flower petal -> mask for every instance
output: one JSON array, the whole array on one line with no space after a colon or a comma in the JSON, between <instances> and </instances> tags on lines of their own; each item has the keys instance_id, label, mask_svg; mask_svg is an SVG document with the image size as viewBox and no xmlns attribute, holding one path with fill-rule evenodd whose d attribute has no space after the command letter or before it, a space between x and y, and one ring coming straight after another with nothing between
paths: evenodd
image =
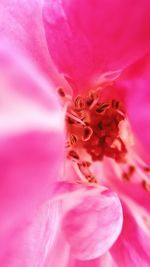
<instances>
[{"instance_id":1,"label":"flower petal","mask_svg":"<svg viewBox=\"0 0 150 267\"><path fill-rule=\"evenodd\" d=\"M99 77L99 75L105 72L119 70L130 64L149 49L150 39L149 24L150 20L149 13L150 4L149 0L139 0L135 2L131 0L124 2L117 0L113 1L109 0L95 0L94 2L90 0L72 0L74 1L45 0L43 16L46 34L49 50L52 57L60 72L63 72L68 78L68 80L74 88L76 93L89 89L89 87L94 86L93 79Z\"/></svg>"},{"instance_id":2,"label":"flower petal","mask_svg":"<svg viewBox=\"0 0 150 267\"><path fill-rule=\"evenodd\" d=\"M0 174L1 178L0 195L0 211L1 217L0 240L0 266L6 266L1 263L1 258L5 257L9 258L7 252L13 243L17 243L20 238L22 228L26 222L32 215L36 208L40 206L46 200L51 196L53 189L53 184L58 177L60 167L64 159L64 137L63 118L57 98L51 85L51 81L47 82L41 74L34 67L30 69L30 65L23 57L19 58L18 54L10 55L12 53L0 53L0 66L1 74L0 79L1 83L0 98L0 124L1 128L0 135Z\"/></svg>"},{"instance_id":3,"label":"flower petal","mask_svg":"<svg viewBox=\"0 0 150 267\"><path fill-rule=\"evenodd\" d=\"M65 215L63 222L63 231L65 235L66 239L69 243L71 248L71 252L77 259L84 260L88 260L93 259L102 255L111 247L118 237L120 233L122 225L122 211L121 207L120 202L117 196L108 190L102 192L96 191L96 193L87 196L83 196L82 200Z\"/></svg>"},{"instance_id":4,"label":"flower petal","mask_svg":"<svg viewBox=\"0 0 150 267\"><path fill-rule=\"evenodd\" d=\"M150 128L147 126L150 125L150 92L149 88L150 84L150 78L149 74L150 68L150 56L146 54L146 56L128 69L127 70L122 77L121 81L119 82L120 88L125 90L126 100L126 106L128 114L128 116L135 134L135 135L139 140L148 156L147 157L149 160L150 140Z\"/></svg>"},{"instance_id":5,"label":"flower petal","mask_svg":"<svg viewBox=\"0 0 150 267\"><path fill-rule=\"evenodd\" d=\"M103 182L105 186L110 187L111 187L113 191L118 192L120 199L127 198L132 201L135 205L145 209L146 212L147 210L147 213L150 213L149 197L149 192L143 184L143 179L147 176L143 173L142 175L142 170L139 174L139 168L137 169L137 173L133 174L133 176L128 180L122 177L123 171L125 171L119 167L118 169L116 165L119 164L112 161L113 160L105 159L104 168L104 175L102 176L106 177L104 181Z\"/></svg>"},{"instance_id":6,"label":"flower petal","mask_svg":"<svg viewBox=\"0 0 150 267\"><path fill-rule=\"evenodd\" d=\"M72 257L70 263L69 261L69 265L66 267L117 267L117 266L114 262L110 254L111 253L107 253L102 256L96 259L86 261L82 261L75 259Z\"/></svg>"},{"instance_id":7,"label":"flower petal","mask_svg":"<svg viewBox=\"0 0 150 267\"><path fill-rule=\"evenodd\" d=\"M142 229L140 227L137 223L133 216L133 215L126 206L123 206L124 216L124 218L123 229L121 234L114 246L112 247L110 251L112 255L112 256L117 263L119 267L125 267L123 266L130 267L139 267L141 266L148 267L150 262L150 236L148 232L148 234Z\"/></svg>"},{"instance_id":8,"label":"flower petal","mask_svg":"<svg viewBox=\"0 0 150 267\"><path fill-rule=\"evenodd\" d=\"M27 1L22 1L18 2L17 0L1 0L0 5L0 33L1 43L3 39L10 44L11 47L21 48L23 54L28 56L32 62L36 64L45 74L49 74L53 78L55 79L56 74L52 63L50 59L43 28L42 18L41 13L42 5L42 1L35 0L31 0L30 3Z\"/></svg>"},{"instance_id":9,"label":"flower petal","mask_svg":"<svg viewBox=\"0 0 150 267\"><path fill-rule=\"evenodd\" d=\"M6 252L1 255L0 256L0 260L1 266L10 267L18 267L23 266L21 267L38 266L45 266L44 264L46 260L48 252L52 249L57 233L58 228L59 230L59 214L60 212L58 203L53 203L47 202L38 209L31 217L29 215L28 219L20 221L20 224L14 226L14 229L11 229L11 232L8 232L7 239L7 244L3 243L3 246L1 246L1 250L4 252L4 244ZM15 238L17 234L17 239Z\"/></svg>"}]
</instances>

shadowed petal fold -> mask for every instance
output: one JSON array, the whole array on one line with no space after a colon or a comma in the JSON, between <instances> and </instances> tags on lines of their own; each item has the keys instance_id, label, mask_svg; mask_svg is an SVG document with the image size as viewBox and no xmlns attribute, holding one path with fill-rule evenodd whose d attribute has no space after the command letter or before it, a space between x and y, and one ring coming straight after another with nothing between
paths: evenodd
<instances>
[{"instance_id":1,"label":"shadowed petal fold","mask_svg":"<svg viewBox=\"0 0 150 267\"><path fill-rule=\"evenodd\" d=\"M55 0L45 0L43 13L43 17L48 46L51 55L60 72L64 73L68 78L71 84L75 88L75 94L94 85L94 79L98 79L99 75L105 72L119 70L130 64L149 49L150 41L150 36L149 25L150 21L149 12L150 4L149 0L137 1L128 0L125 2L117 0L113 1L109 0L82 0L84 1L76 0L71 1L61 0L63 1Z\"/></svg>"},{"instance_id":2,"label":"shadowed petal fold","mask_svg":"<svg viewBox=\"0 0 150 267\"><path fill-rule=\"evenodd\" d=\"M46 44L45 36L44 36L42 20L41 15L42 1L32 0L30 2L26 1L8 0L1 0L0 3L0 36L1 40L7 41L12 46L18 47L22 50L22 54L27 54L33 62L37 64L40 69L46 72L53 67L50 62L49 55Z\"/></svg>"},{"instance_id":3,"label":"shadowed petal fold","mask_svg":"<svg viewBox=\"0 0 150 267\"><path fill-rule=\"evenodd\" d=\"M150 89L149 91L150 83L150 74L149 76L150 70L150 56L148 53L145 57L138 61L125 71L125 72L118 83L119 83L120 88L124 90L125 92L125 97L126 107L131 125L134 131L135 135L138 139L142 145L141 150L141 152L139 148L139 153L142 153L142 149L144 151L143 155L149 162L150 140L150 126L149 128L150 122ZM147 152L147 156L146 158L146 154Z\"/></svg>"},{"instance_id":4,"label":"shadowed petal fold","mask_svg":"<svg viewBox=\"0 0 150 267\"><path fill-rule=\"evenodd\" d=\"M149 267L150 257L150 244L149 231L145 232L137 223L131 212L127 207L123 205L124 217L123 229L121 234L117 241L111 249L110 252L112 256L117 263L119 267L125 267L123 266L130 267L141 267L141 266L145 267Z\"/></svg>"},{"instance_id":5,"label":"shadowed petal fold","mask_svg":"<svg viewBox=\"0 0 150 267\"><path fill-rule=\"evenodd\" d=\"M81 202L69 211L65 216L63 222L63 231L67 241L69 242L71 248L71 252L77 259L84 260L88 260L96 258L103 254L111 247L118 237L120 233L122 225L122 209L118 197L113 193L108 190L103 191L105 192L97 193L91 195L83 197Z\"/></svg>"},{"instance_id":6,"label":"shadowed petal fold","mask_svg":"<svg viewBox=\"0 0 150 267\"><path fill-rule=\"evenodd\" d=\"M3 261L5 257L10 261L13 253L13 248L19 241L23 233L24 229L28 226L28 222L37 208L41 205L51 196L53 189L53 183L57 180L60 167L64 159L64 139L63 116L56 96L50 80L48 81L24 58L10 50L0 49L0 67L1 73L0 80L1 84L0 97L0 164L0 175L1 179L0 190L0 212L1 216L0 241L0 265L4 267Z\"/></svg>"}]
</instances>

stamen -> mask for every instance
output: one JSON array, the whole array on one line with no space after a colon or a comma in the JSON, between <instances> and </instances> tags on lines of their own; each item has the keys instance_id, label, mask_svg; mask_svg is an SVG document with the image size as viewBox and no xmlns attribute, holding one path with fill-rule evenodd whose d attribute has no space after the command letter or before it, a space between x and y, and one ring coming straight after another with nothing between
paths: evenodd
<instances>
[{"instance_id":1,"label":"stamen","mask_svg":"<svg viewBox=\"0 0 150 267\"><path fill-rule=\"evenodd\" d=\"M147 181L143 180L142 183L143 188L149 193L150 193L150 185Z\"/></svg>"},{"instance_id":2,"label":"stamen","mask_svg":"<svg viewBox=\"0 0 150 267\"><path fill-rule=\"evenodd\" d=\"M58 88L58 93L60 97L64 98L65 97L65 93L63 89L62 88Z\"/></svg>"},{"instance_id":3,"label":"stamen","mask_svg":"<svg viewBox=\"0 0 150 267\"><path fill-rule=\"evenodd\" d=\"M74 107L75 105L75 110L79 111L84 109L85 108L85 104L86 104L84 99L80 96L78 96L75 100Z\"/></svg>"},{"instance_id":4,"label":"stamen","mask_svg":"<svg viewBox=\"0 0 150 267\"><path fill-rule=\"evenodd\" d=\"M72 145L76 144L78 139L77 140L77 136L73 135L70 135L70 144Z\"/></svg>"},{"instance_id":5,"label":"stamen","mask_svg":"<svg viewBox=\"0 0 150 267\"><path fill-rule=\"evenodd\" d=\"M143 170L147 173L150 173L150 167L146 167L148 166L144 167L143 166Z\"/></svg>"},{"instance_id":6,"label":"stamen","mask_svg":"<svg viewBox=\"0 0 150 267\"><path fill-rule=\"evenodd\" d=\"M93 133L93 130L89 127L84 127L83 131L83 135L82 140L84 141L88 141L91 137Z\"/></svg>"},{"instance_id":7,"label":"stamen","mask_svg":"<svg viewBox=\"0 0 150 267\"><path fill-rule=\"evenodd\" d=\"M113 99L112 102L112 108L114 108L118 109L119 107L119 101L117 101Z\"/></svg>"},{"instance_id":8,"label":"stamen","mask_svg":"<svg viewBox=\"0 0 150 267\"><path fill-rule=\"evenodd\" d=\"M85 125L85 123L79 118L72 114L67 112L66 115L67 113L68 117L70 117L72 120L77 122L83 125Z\"/></svg>"},{"instance_id":9,"label":"stamen","mask_svg":"<svg viewBox=\"0 0 150 267\"><path fill-rule=\"evenodd\" d=\"M69 156L72 158L76 160L79 160L79 156L76 151L72 150L70 151L69 152Z\"/></svg>"},{"instance_id":10,"label":"stamen","mask_svg":"<svg viewBox=\"0 0 150 267\"><path fill-rule=\"evenodd\" d=\"M119 123L124 120L125 117L119 101L114 99L108 102L101 102L97 91L91 91L86 97L77 96L74 102L70 105L68 107L66 115L67 115L66 123L67 123L68 136L70 147L72 150L68 152L68 157L74 161L80 162L79 168L82 173L88 181L97 183L93 174L89 171L89 167L82 165L81 163L85 162L86 155L90 156L93 161L102 161L105 156L112 158L118 162L123 162L127 151L126 147L119 134ZM85 153L81 153L80 157L74 149L75 147L78 152L82 149ZM133 168L129 168L128 176L131 176L133 172Z\"/></svg>"}]
</instances>

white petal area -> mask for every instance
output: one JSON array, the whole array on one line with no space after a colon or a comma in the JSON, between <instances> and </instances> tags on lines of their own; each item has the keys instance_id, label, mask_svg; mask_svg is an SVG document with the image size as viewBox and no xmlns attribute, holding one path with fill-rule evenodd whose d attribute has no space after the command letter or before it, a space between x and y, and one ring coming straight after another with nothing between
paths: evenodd
<instances>
[{"instance_id":1,"label":"white petal area","mask_svg":"<svg viewBox=\"0 0 150 267\"><path fill-rule=\"evenodd\" d=\"M16 50L11 53L9 49L4 49L4 47L0 47L0 72L1 70L0 79L0 127L1 129L0 134L8 134L9 132L14 133L23 132L27 130L33 130L38 129L43 130L62 131L63 127L64 117L65 112L61 110L54 86L49 76L49 81L39 70L20 54Z\"/></svg>"}]
</instances>

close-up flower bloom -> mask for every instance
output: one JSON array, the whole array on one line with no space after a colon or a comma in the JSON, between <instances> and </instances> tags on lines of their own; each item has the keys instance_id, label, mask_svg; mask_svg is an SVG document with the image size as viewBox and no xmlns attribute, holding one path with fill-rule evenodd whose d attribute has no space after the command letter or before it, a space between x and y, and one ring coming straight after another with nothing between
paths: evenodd
<instances>
[{"instance_id":1,"label":"close-up flower bloom","mask_svg":"<svg viewBox=\"0 0 150 267\"><path fill-rule=\"evenodd\" d=\"M1 182L0 191L0 213L1 217L0 238L0 266L8 267L150 267L150 161L149 157L150 143L150 74L150 0L138 0L79 0L1 0L0 5L0 147Z\"/></svg>"}]
</instances>

